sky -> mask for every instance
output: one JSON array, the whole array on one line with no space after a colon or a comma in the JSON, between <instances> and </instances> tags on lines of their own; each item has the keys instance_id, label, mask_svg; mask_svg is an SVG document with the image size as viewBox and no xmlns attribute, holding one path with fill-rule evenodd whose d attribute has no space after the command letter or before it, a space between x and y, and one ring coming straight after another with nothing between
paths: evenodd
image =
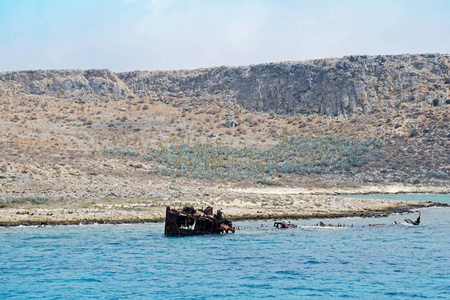
<instances>
[{"instance_id":1,"label":"sky","mask_svg":"<svg viewBox=\"0 0 450 300\"><path fill-rule=\"evenodd\" d=\"M48 69L107 69L117 72L137 70L168 70L191 69L219 66L236 66L285 61L297 61L353 55L375 55L431 53L450 54L450 0L118 0L0 0L0 72L19 70Z\"/></svg>"}]
</instances>

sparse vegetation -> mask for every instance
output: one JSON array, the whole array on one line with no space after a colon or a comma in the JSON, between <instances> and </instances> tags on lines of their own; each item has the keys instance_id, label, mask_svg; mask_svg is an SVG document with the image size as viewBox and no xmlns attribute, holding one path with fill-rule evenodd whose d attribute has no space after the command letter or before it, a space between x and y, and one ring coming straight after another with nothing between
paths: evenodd
<instances>
[{"instance_id":1,"label":"sparse vegetation","mask_svg":"<svg viewBox=\"0 0 450 300\"><path fill-rule=\"evenodd\" d=\"M115 155L126 156L130 156L135 157L140 155L138 151L134 151L119 149L104 149L103 152L108 154Z\"/></svg>"},{"instance_id":2,"label":"sparse vegetation","mask_svg":"<svg viewBox=\"0 0 450 300\"><path fill-rule=\"evenodd\" d=\"M31 199L31 203L34 204L41 204L45 203L49 201L49 198L46 196L35 196Z\"/></svg>"},{"instance_id":3,"label":"sparse vegetation","mask_svg":"<svg viewBox=\"0 0 450 300\"><path fill-rule=\"evenodd\" d=\"M33 204L43 204L48 202L49 201L49 197L45 196L35 196L34 197L30 197L10 198L3 198L5 199L0 198L0 205L1 205L22 204L28 202L29 202Z\"/></svg>"},{"instance_id":4,"label":"sparse vegetation","mask_svg":"<svg viewBox=\"0 0 450 300\"><path fill-rule=\"evenodd\" d=\"M32 81L24 81L20 87L2 80L0 95L2 131L0 135L0 171L1 203L25 201L23 206L31 206L32 195L47 195L54 201L73 199L79 205L83 199L120 198L152 198L157 192L165 195L167 183L193 191L188 197L197 198L195 184L210 186L221 183L207 180L227 181L226 186L248 186L252 183L269 185L280 184L293 187L336 186L350 182L356 186L363 184L389 184L396 181L422 188L428 186L449 187L450 171L448 164L449 102L445 84L436 79L436 84L424 85L408 81L397 87L389 76L363 78L359 72L336 72L332 67L325 82L331 90L320 95L316 77L288 76L258 77L269 71L250 72L243 83L225 82L220 73L210 80L221 84L206 87L200 84L191 89L189 83L163 72L160 81L150 76L137 85L120 78L129 89L122 90L105 76L102 89L96 88L103 82L70 75L39 80L31 87ZM383 137L381 143L363 144L375 136ZM168 86L152 89L159 82L166 82ZM232 120L237 122L232 128L223 125ZM338 86L342 92L327 94ZM356 88L348 81L355 77ZM152 187L162 184L158 192ZM337 73L335 85L330 83ZM348 93L348 101L340 99ZM164 173L173 178L162 178ZM149 170L157 174L146 175ZM146 163L144 157L153 159ZM398 84L406 79L399 78Z\"/></svg>"},{"instance_id":5,"label":"sparse vegetation","mask_svg":"<svg viewBox=\"0 0 450 300\"><path fill-rule=\"evenodd\" d=\"M332 171L346 170L352 167L359 167L367 163L367 155L370 151L381 148L383 144L382 140L377 138L369 139L364 139L340 137L328 137L312 139L307 139L296 137L292 137L283 140L275 146L268 150L246 147L238 149L199 143L194 146L189 146L185 144L159 150L150 150L144 158L149 161L154 161L164 165L150 172L177 177L183 176L195 178L239 180L251 179L256 183L264 183L273 182L267 178L281 174L296 174L303 175L328 173Z\"/></svg>"},{"instance_id":6,"label":"sparse vegetation","mask_svg":"<svg viewBox=\"0 0 450 300\"><path fill-rule=\"evenodd\" d=\"M435 178L442 179L449 178L450 176L450 174L446 173L447 172L433 171L429 171L427 175L430 178Z\"/></svg>"}]
</instances>

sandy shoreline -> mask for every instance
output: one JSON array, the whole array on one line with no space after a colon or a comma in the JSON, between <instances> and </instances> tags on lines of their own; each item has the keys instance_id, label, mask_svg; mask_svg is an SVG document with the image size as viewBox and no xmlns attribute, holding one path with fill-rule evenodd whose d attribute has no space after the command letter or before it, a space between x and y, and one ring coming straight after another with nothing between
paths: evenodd
<instances>
[{"instance_id":1,"label":"sandy shoreline","mask_svg":"<svg viewBox=\"0 0 450 300\"><path fill-rule=\"evenodd\" d=\"M417 201L408 201L381 199L351 198L332 196L338 194L400 193L417 193L418 191L432 193L448 193L450 189L433 187L422 188L399 186L383 187L361 187L353 189L330 189L326 191L319 189L307 189L279 187L271 188L214 188L208 191L204 191L208 197L192 199L171 198L160 200L150 199L118 200L114 202L99 201L89 207L57 204L41 206L37 205L32 205L17 207L6 207L0 208L0 226L6 227L13 226L58 225L91 224L108 224L159 222L165 221L165 206L180 207L186 204L199 208L209 206L213 206L215 210L221 209L230 220L304 219L319 218L366 217L385 216L392 213L406 213L419 208L438 206L447 206L446 204Z\"/></svg>"}]
</instances>

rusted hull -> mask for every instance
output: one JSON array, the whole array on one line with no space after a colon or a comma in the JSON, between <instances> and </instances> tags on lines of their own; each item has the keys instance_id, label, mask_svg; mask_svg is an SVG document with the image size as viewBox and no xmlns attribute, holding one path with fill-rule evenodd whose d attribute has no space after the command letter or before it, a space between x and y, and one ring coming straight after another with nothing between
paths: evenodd
<instances>
[{"instance_id":1,"label":"rusted hull","mask_svg":"<svg viewBox=\"0 0 450 300\"><path fill-rule=\"evenodd\" d=\"M207 209L198 211L190 207L186 207L181 210L177 210L166 207L165 231L164 234L171 236L186 236L193 235L216 234L232 232L235 232L231 222L225 219L220 211L218 211L217 215L212 216L212 208L208 207Z\"/></svg>"}]
</instances>

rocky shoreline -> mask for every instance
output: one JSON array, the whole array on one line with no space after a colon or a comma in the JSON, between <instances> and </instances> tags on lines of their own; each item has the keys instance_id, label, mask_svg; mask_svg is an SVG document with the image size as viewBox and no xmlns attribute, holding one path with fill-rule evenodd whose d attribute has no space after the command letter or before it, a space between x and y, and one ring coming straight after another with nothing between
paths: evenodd
<instances>
[{"instance_id":1,"label":"rocky shoreline","mask_svg":"<svg viewBox=\"0 0 450 300\"><path fill-rule=\"evenodd\" d=\"M370 218L375 217L386 217L392 214L397 213L403 214L408 213L412 213L414 209L426 208L433 207L448 207L449 205L442 203L434 202L430 203L426 202L423 204L405 205L378 210L353 211L343 212L322 212L305 214L301 213L292 213L272 214L260 215L262 214L252 215L246 215L246 214L239 216L234 215L227 217L231 220L235 221L258 220L272 219L276 220L281 219L321 219L319 218L328 219L354 217Z\"/></svg>"},{"instance_id":2,"label":"rocky shoreline","mask_svg":"<svg viewBox=\"0 0 450 300\"><path fill-rule=\"evenodd\" d=\"M25 71L0 73L0 128L0 225L6 226L58 224L127 223L163 221L166 206L179 207L187 205L220 209L234 220L276 218L321 218L351 216L371 216L429 206L423 202L343 198L338 195L389 193L450 193L449 120L450 55L445 54L353 56L304 62L289 62L237 67L223 67L186 71L136 72L113 73L107 70L81 70Z\"/></svg>"},{"instance_id":3,"label":"rocky shoreline","mask_svg":"<svg viewBox=\"0 0 450 300\"><path fill-rule=\"evenodd\" d=\"M216 209L220 209L225 213L227 218L234 221L255 220L306 219L327 219L349 217L385 217L394 213L410 213L415 209L433 207L448 207L448 204L434 202L414 201L407 201L335 197L326 195L311 195L307 197L303 195L300 200L273 207L267 200L264 206L270 206L263 209L260 205L255 205L251 202L235 203L225 203L221 202L211 203ZM54 207L42 208L4 208L0 210L0 227L36 226L78 225L99 224L126 224L164 222L165 205L156 207L124 207L107 209L98 207L92 208L71 209ZM335 201L331 205L329 201ZM303 209L298 205L304 205ZM166 203L170 205L175 203Z\"/></svg>"}]
</instances>

